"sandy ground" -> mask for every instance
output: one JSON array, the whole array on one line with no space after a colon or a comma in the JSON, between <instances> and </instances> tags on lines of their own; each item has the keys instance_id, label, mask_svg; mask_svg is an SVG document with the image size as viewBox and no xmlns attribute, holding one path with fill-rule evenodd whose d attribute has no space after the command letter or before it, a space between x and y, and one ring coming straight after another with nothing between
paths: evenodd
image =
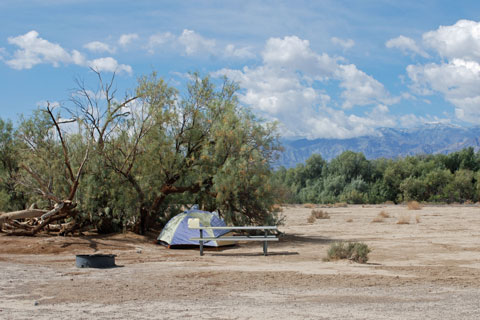
<instances>
[{"instance_id":1,"label":"sandy ground","mask_svg":"<svg viewBox=\"0 0 480 320\"><path fill-rule=\"evenodd\" d=\"M321 209L329 213L330 219L320 219L311 224L306 222L311 210L300 206L284 208L286 223L279 229L286 234L278 243L270 243L268 257L262 255L261 243L242 244L220 251L209 251L201 258L196 250L170 250L155 244L149 239L130 234L101 237L44 237L28 238L0 236L0 319L171 319L183 318L208 319L480 319L480 206L427 206L411 212L404 206L377 206L354 206ZM368 264L359 264L348 261L323 262L328 246L336 240L363 241L372 249ZM75 254L114 253L118 267L110 269L80 269L75 267ZM373 224L373 218L384 209L391 217ZM410 217L410 224L396 224L401 215Z\"/></svg>"}]
</instances>

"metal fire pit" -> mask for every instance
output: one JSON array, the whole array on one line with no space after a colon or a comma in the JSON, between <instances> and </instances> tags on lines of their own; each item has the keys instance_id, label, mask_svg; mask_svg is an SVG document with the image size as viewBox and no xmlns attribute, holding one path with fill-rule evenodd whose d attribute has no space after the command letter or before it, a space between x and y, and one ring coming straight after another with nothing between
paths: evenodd
<instances>
[{"instance_id":1,"label":"metal fire pit","mask_svg":"<svg viewBox=\"0 0 480 320\"><path fill-rule=\"evenodd\" d=\"M76 267L81 268L111 268L115 267L115 259L116 255L110 254L93 254L91 255L76 255Z\"/></svg>"}]
</instances>

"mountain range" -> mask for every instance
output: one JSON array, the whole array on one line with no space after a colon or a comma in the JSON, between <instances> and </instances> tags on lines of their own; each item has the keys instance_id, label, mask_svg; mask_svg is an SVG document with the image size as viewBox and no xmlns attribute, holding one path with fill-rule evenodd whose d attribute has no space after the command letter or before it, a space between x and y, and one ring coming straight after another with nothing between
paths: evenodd
<instances>
[{"instance_id":1,"label":"mountain range","mask_svg":"<svg viewBox=\"0 0 480 320\"><path fill-rule=\"evenodd\" d=\"M404 157L409 155L430 154L447 154L468 147L473 147L475 151L480 150L480 126L470 127L463 127L449 124L433 123L410 129L379 128L374 135L345 139L319 139L309 140L305 139L293 140L281 139L284 149L275 166L293 167L299 163L303 163L313 154L319 154L326 160L331 160L345 151L363 152L367 159Z\"/></svg>"}]
</instances>

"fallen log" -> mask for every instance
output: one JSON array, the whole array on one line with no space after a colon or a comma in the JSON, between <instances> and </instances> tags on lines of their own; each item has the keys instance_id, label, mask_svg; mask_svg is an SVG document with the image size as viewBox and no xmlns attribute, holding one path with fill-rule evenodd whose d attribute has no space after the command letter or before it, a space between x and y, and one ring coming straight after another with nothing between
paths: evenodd
<instances>
[{"instance_id":1,"label":"fallen log","mask_svg":"<svg viewBox=\"0 0 480 320\"><path fill-rule=\"evenodd\" d=\"M48 212L47 210L33 209L27 209L25 210L16 211L5 213L1 213L0 216L0 223L2 223L8 220L28 219L40 217Z\"/></svg>"}]
</instances>

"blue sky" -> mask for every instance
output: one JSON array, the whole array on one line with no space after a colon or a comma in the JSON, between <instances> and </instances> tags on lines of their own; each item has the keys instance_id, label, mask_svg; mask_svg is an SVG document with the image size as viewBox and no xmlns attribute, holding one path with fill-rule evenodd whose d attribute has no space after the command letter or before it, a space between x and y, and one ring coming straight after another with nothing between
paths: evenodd
<instances>
[{"instance_id":1,"label":"blue sky","mask_svg":"<svg viewBox=\"0 0 480 320\"><path fill-rule=\"evenodd\" d=\"M172 85L181 86L189 72L196 71L216 77L226 75L240 84L239 100L263 118L280 121L282 134L287 137L327 138L347 138L374 133L378 127L413 127L428 122L442 122L464 126L477 125L480 115L480 2L474 1L236 1L181 1L1 0L0 5L0 80L2 97L0 117L16 121L20 112L27 115L47 101L70 107L69 97L75 86L75 78L83 79L94 87L94 76L88 67L94 67L105 75L116 72L119 91L134 88L137 78L154 70Z\"/></svg>"}]
</instances>

